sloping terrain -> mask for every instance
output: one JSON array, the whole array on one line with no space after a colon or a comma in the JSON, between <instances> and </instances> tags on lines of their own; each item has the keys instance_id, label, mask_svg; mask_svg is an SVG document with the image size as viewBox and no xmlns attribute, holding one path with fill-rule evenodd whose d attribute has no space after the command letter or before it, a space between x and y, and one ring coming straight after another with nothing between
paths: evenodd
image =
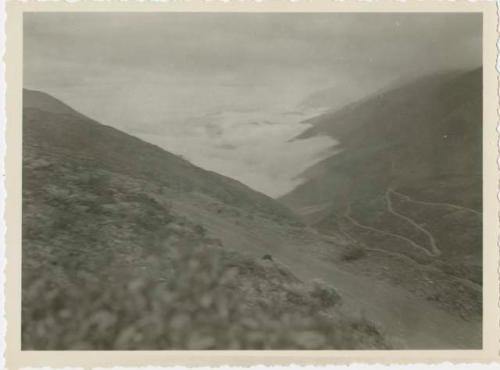
<instances>
[{"instance_id":1,"label":"sloping terrain","mask_svg":"<svg viewBox=\"0 0 500 370\"><path fill-rule=\"evenodd\" d=\"M234 180L197 167L179 157L108 126L102 125L75 112L69 107L43 93L27 90L23 95L24 123L27 129L22 135L28 146L37 150L51 152L60 156L67 154L83 163L93 165L98 162L101 169L160 183L170 188L185 191L199 191L223 202L237 207L241 206L263 214L270 218L293 220L293 215L286 207Z\"/></svg>"},{"instance_id":2,"label":"sloping terrain","mask_svg":"<svg viewBox=\"0 0 500 370\"><path fill-rule=\"evenodd\" d=\"M297 273L289 262L299 261L303 251L325 250L326 244L315 233L306 230L285 207L235 181L201 169L159 148L89 119L47 95L39 92L24 91L23 148L22 348L40 350L85 349L269 349L387 348L388 343L376 327L363 318L346 316L341 307L342 298L333 287L321 281L306 267L307 274ZM345 304L352 306L353 299L348 298ZM351 284L349 277L340 285Z\"/></svg>"},{"instance_id":3,"label":"sloping terrain","mask_svg":"<svg viewBox=\"0 0 500 370\"><path fill-rule=\"evenodd\" d=\"M325 235L343 235L346 244L355 246L344 258L351 271L399 286L457 316L468 322L481 322L482 308L482 69L467 72L445 73L422 78L397 88L389 89L339 110L321 115L308 121L313 125L296 139L327 134L340 142L337 153L307 170L302 175L304 182L293 191L281 198L282 202L302 216L303 220Z\"/></svg>"},{"instance_id":4,"label":"sloping terrain","mask_svg":"<svg viewBox=\"0 0 500 370\"><path fill-rule=\"evenodd\" d=\"M327 236L301 224L285 207L237 182L198 168L163 150L77 114L66 113L68 108L47 108L47 103L31 102L32 93L25 91L23 133L23 265L22 345L24 349L156 349L297 348L320 349L343 348L480 348L481 328L477 321L467 321L445 309L437 299L453 283L456 290L462 289L465 282L441 279L442 271L430 266L425 270L397 256L377 255L363 249L376 263L366 265L356 254L358 242L349 240L340 230ZM388 268L400 271L399 279L415 279L419 284L395 284ZM427 300L415 289L437 298ZM433 284L430 280L443 281L445 285ZM62 104L51 98L50 106ZM454 301L448 297L441 297L442 302Z\"/></svg>"}]
</instances>

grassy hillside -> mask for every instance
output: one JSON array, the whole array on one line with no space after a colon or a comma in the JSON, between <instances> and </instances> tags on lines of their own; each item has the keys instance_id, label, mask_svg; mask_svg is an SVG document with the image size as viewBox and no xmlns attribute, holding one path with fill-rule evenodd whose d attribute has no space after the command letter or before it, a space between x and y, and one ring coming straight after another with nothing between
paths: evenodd
<instances>
[{"instance_id":1,"label":"grassy hillside","mask_svg":"<svg viewBox=\"0 0 500 370\"><path fill-rule=\"evenodd\" d=\"M76 112L71 108L43 93L25 90L23 97L23 120L24 128L23 137L25 144L35 151L46 151L48 156L52 153L62 156L66 154L82 162L94 166L97 161L100 168L144 180L159 183L172 189L180 189L184 191L199 191L229 204L250 208L270 218L283 218L294 222L294 217L290 211L263 194L254 191L235 180L202 169L177 156L167 152L156 146L107 126L98 123Z\"/></svg>"},{"instance_id":2,"label":"grassy hillside","mask_svg":"<svg viewBox=\"0 0 500 370\"><path fill-rule=\"evenodd\" d=\"M342 299L333 287L319 281L303 281L279 260L261 259L262 254L275 248L285 249L289 239L287 232L292 229L308 235L289 211L271 199L235 181L201 169L159 148L89 119L46 94L30 91L24 91L23 148L22 343L22 349L50 350L71 349L288 349L385 348L388 344L375 327L365 320L347 318L339 309Z\"/></svg>"},{"instance_id":3,"label":"grassy hillside","mask_svg":"<svg viewBox=\"0 0 500 370\"><path fill-rule=\"evenodd\" d=\"M482 69L462 74L447 74L432 76L350 105L340 111L324 114L309 121L313 126L298 137L299 139L325 133L340 141L341 153L326 159L308 170L302 175L307 181L291 193L283 197L283 202L295 205L310 204L312 200L331 200L331 196L340 193L336 184L332 190L328 175L333 173L347 183L344 187L351 187L356 182L354 191L363 191L361 181L368 178L377 180L369 184L369 188L378 191L389 186L408 186L420 180L439 182L439 177L468 177L477 188L481 178L482 128ZM447 197L451 200L481 211L481 191L469 192L464 189L465 197L455 191L447 192L441 189L440 198ZM312 191L312 187L317 187L323 185L322 191ZM416 185L421 188L426 188L425 184ZM428 187L427 192L434 191Z\"/></svg>"},{"instance_id":4,"label":"grassy hillside","mask_svg":"<svg viewBox=\"0 0 500 370\"><path fill-rule=\"evenodd\" d=\"M419 292L425 298L433 300L452 311L458 311L466 318L473 319L481 317L482 241L482 69L467 72L445 73L422 78L397 88L389 89L339 110L321 115L309 121L313 126L302 134L297 139L323 134L329 135L340 141L340 151L305 171L303 184L280 200L302 215L304 220L326 234L343 233L347 241L363 249L365 253L360 252L356 268L380 275L380 267L388 268L385 278ZM431 268L439 276L430 278L431 284L444 286L439 296L414 287L422 283L416 278L405 279L399 265L408 263L408 258L416 272ZM462 280L467 294L455 292L457 279Z\"/></svg>"}]
</instances>

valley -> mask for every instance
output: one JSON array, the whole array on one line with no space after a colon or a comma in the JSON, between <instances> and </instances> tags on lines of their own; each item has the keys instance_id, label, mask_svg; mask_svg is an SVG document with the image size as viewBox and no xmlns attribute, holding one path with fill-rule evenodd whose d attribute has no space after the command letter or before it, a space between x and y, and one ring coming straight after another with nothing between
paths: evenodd
<instances>
[{"instance_id":1,"label":"valley","mask_svg":"<svg viewBox=\"0 0 500 370\"><path fill-rule=\"evenodd\" d=\"M25 90L23 97L23 349L431 349L480 348L482 324L481 115L481 71L447 74L422 79L311 119L311 127L294 140L317 135L329 135L340 143L340 149L303 172L300 185L277 201L239 182L198 167L165 150L90 119L45 93Z\"/></svg>"}]
</instances>

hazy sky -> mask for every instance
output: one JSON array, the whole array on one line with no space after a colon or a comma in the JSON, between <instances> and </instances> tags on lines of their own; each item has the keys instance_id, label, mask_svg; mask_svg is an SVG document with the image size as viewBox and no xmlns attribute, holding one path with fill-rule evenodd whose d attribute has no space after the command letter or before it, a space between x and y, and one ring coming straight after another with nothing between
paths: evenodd
<instances>
[{"instance_id":1,"label":"hazy sky","mask_svg":"<svg viewBox=\"0 0 500 370\"><path fill-rule=\"evenodd\" d=\"M326 108L334 108L362 97L387 85L436 71L451 69L473 68L481 64L481 16L476 14L274 14L62 13L29 13L24 15L24 86L50 93L85 114L184 156L196 164L237 179L272 196L283 194L299 182L295 176L323 156L335 142L326 136L290 143L289 139L308 127L299 122L319 111L301 104L311 94L327 89L330 102Z\"/></svg>"}]
</instances>

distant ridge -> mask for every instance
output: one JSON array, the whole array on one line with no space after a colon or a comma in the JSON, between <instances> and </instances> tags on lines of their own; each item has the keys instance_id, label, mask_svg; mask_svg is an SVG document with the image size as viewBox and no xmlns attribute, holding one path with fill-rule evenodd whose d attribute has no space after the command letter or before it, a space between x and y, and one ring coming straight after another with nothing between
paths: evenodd
<instances>
[{"instance_id":1,"label":"distant ridge","mask_svg":"<svg viewBox=\"0 0 500 370\"><path fill-rule=\"evenodd\" d=\"M342 228L371 247L406 253L417 259L427 259L418 253L408 243L431 250L441 250L443 255L437 258L460 266L468 260L461 275L467 274L477 281L481 280L480 266L482 259L481 215L482 207L482 69L478 68L470 71L445 73L427 76L361 100L335 112L327 112L308 121L312 126L295 139L300 139L320 135L328 135L339 141L338 152L307 169L301 176L304 182L280 200L301 215L305 221L327 233L338 233Z\"/></svg>"}]
</instances>

